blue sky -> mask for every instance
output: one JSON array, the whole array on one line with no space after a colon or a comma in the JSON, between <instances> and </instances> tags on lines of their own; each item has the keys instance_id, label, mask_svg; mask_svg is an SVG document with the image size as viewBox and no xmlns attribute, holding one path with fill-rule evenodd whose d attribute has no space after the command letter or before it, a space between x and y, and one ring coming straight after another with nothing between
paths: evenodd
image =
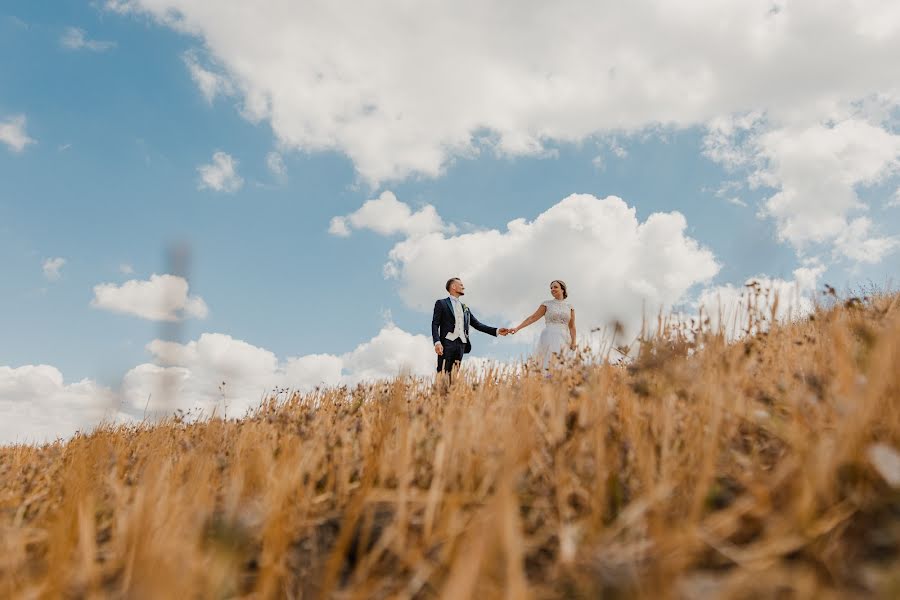
<instances>
[{"instance_id":1,"label":"blue sky","mask_svg":"<svg viewBox=\"0 0 900 600\"><path fill-rule=\"evenodd\" d=\"M670 111L678 97L642 102L611 100L609 111L621 110L622 127L578 101L543 120L544 104L519 119L503 117L502 97L486 97L500 108L457 118L472 143L466 151L456 149L457 131L435 122L433 138L418 121L423 146L405 147L407 135L357 135L345 114L300 103L272 85L290 85L292 56L247 67L262 31L250 31L246 40L228 47L228 15L210 15L193 1L125 3L7 2L0 11L0 124L25 119L19 130L32 141L17 149L14 141L0 142L0 363L10 370L45 364L63 374L64 386L83 380L116 394L128 372L140 364L172 365L146 348L153 339L171 337L171 324L92 306L96 285L142 281L167 272L166 247L185 241L191 250L189 293L204 299L209 315L181 320L179 342L197 341L203 333L221 334L276 356L278 361L310 355L344 356L377 338L389 323L411 338L429 335L430 315L416 306L441 295L446 277L473 272L466 298L481 319L499 325L512 324L521 306L536 306L546 295L544 277L555 265L528 266L547 254L540 246L522 251L521 266L485 270L427 255L436 268L402 259L398 276L385 277L390 251L402 242L426 255L424 241L400 230L384 236L373 223L363 223L345 237L329 233L329 223L389 191L414 212L430 205L454 229L427 232L442 239L438 253L485 241L464 234L495 230L505 235L509 221L599 210L606 196L619 196L642 224L656 213L682 213L686 226L661 243L698 258L690 244L700 245L719 266L710 276L710 259L682 282L657 285L653 256L639 285L653 287L652 301L669 306L691 306L703 291L738 286L754 275L792 283L799 268L806 288L853 286L869 280L884 286L896 276L900 208L891 205L898 183L897 88L886 67L861 83L840 72L779 104L714 102ZM842 179L863 208L833 209L846 228L818 223L814 180L835 161L862 165ZM199 168L212 162L216 151L230 155L242 184L232 192L202 186ZM601 308L620 285L600 281L581 299L585 329L614 314ZM528 353L528 339L495 340L476 338L476 356L510 359ZM207 100L186 56L232 88ZM365 78L347 97L371 93L378 108L400 101ZM838 148L826 157L811 142L808 155L779 140L802 139L804 131ZM834 92L842 100L822 113L797 119L800 108ZM787 188L799 190L789 212L765 209L767 200ZM287 69L275 79L255 81L246 71L273 66ZM860 150L854 139L870 139L866 126L884 134L884 145ZM269 109L250 115L249 96L269 93ZM590 271L591 247L564 250L577 256L578 269ZM862 214L870 220L853 240L840 235ZM37 437L86 422L73 416L62 425L35 429ZM64 258L56 280L42 271L44 261ZM283 158L284 172L277 175L266 164L271 151ZM365 74L363 50L335 40L343 57L359 52ZM578 207L560 202L572 193L594 197ZM441 157L433 164L405 158L432 150ZM541 148L512 149L521 132ZM82 31L80 48L65 46L72 27ZM380 364L365 372L388 376L396 364ZM861 101L881 93L877 109L859 109ZM569 124L567 113L584 111L584 126ZM883 46L867 52L887 53L897 36L891 32ZM760 114L746 126L735 123L755 109ZM183 11L177 23L164 18L165 10ZM557 270L583 277L562 259ZM789 221L808 233L783 233ZM428 99L416 97L403 115ZM434 281L414 280L424 269ZM429 341L420 364L430 364ZM344 67L342 83L357 71ZM352 374L345 357L339 372ZM283 124L295 114L303 124ZM759 85L785 86L763 78ZM596 252L616 253L599 244Z\"/></svg>"}]
</instances>

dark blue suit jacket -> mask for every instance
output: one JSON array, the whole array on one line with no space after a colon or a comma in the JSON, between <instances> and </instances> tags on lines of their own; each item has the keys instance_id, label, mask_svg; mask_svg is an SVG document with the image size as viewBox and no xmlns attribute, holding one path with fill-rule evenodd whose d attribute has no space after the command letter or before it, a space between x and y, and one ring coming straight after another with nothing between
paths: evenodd
<instances>
[{"instance_id":1,"label":"dark blue suit jacket","mask_svg":"<svg viewBox=\"0 0 900 600\"><path fill-rule=\"evenodd\" d=\"M440 341L444 344L446 334L454 332L456 319L449 297L435 301L432 324L432 336L434 344ZM471 340L469 332L469 325L482 332L497 337L497 328L483 325L463 303L464 317L464 331L467 339L464 352L468 354L471 350Z\"/></svg>"}]
</instances>

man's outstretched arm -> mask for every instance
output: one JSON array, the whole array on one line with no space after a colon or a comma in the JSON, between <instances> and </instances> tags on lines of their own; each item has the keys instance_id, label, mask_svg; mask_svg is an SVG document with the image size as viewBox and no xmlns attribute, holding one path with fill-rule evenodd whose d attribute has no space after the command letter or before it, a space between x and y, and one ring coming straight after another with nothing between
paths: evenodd
<instances>
[{"instance_id":1,"label":"man's outstretched arm","mask_svg":"<svg viewBox=\"0 0 900 600\"><path fill-rule=\"evenodd\" d=\"M494 336L498 335L503 336L507 335L509 331L507 328L497 328L484 325L470 312L470 323L472 327L484 333Z\"/></svg>"}]
</instances>

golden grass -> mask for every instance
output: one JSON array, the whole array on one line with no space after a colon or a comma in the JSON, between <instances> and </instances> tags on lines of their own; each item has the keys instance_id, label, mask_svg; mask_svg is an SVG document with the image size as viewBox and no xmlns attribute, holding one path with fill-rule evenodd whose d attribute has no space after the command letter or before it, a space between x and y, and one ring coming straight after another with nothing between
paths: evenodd
<instances>
[{"instance_id":1,"label":"golden grass","mask_svg":"<svg viewBox=\"0 0 900 600\"><path fill-rule=\"evenodd\" d=\"M817 309L811 318L728 344L721 335L661 336L643 343L639 357L629 365L571 363L546 378L537 372L490 372L484 378L459 377L445 394L423 382L403 378L353 390L323 390L309 395L277 394L247 419L190 423L175 419L151 426L107 428L40 448L20 446L0 448L0 597L253 598L615 598L900 597L900 488L896 449L900 448L900 296L892 295Z\"/></svg>"}]
</instances>

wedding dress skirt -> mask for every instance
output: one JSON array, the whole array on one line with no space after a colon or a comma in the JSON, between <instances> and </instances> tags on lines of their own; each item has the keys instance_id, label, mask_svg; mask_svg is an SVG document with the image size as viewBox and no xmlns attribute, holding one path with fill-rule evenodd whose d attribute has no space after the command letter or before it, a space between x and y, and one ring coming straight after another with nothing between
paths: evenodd
<instances>
[{"instance_id":1,"label":"wedding dress skirt","mask_svg":"<svg viewBox=\"0 0 900 600\"><path fill-rule=\"evenodd\" d=\"M571 336L568 328L572 307L567 301L554 299L541 303L547 308L544 317L545 326L539 337L535 351L535 355L542 363L544 369L548 369L555 354L560 355L570 346Z\"/></svg>"},{"instance_id":2,"label":"wedding dress skirt","mask_svg":"<svg viewBox=\"0 0 900 600\"><path fill-rule=\"evenodd\" d=\"M567 324L551 323L547 323L540 335L537 344L535 354L542 363L544 369L548 369L555 354L560 355L569 347L570 341L570 333Z\"/></svg>"}]
</instances>

